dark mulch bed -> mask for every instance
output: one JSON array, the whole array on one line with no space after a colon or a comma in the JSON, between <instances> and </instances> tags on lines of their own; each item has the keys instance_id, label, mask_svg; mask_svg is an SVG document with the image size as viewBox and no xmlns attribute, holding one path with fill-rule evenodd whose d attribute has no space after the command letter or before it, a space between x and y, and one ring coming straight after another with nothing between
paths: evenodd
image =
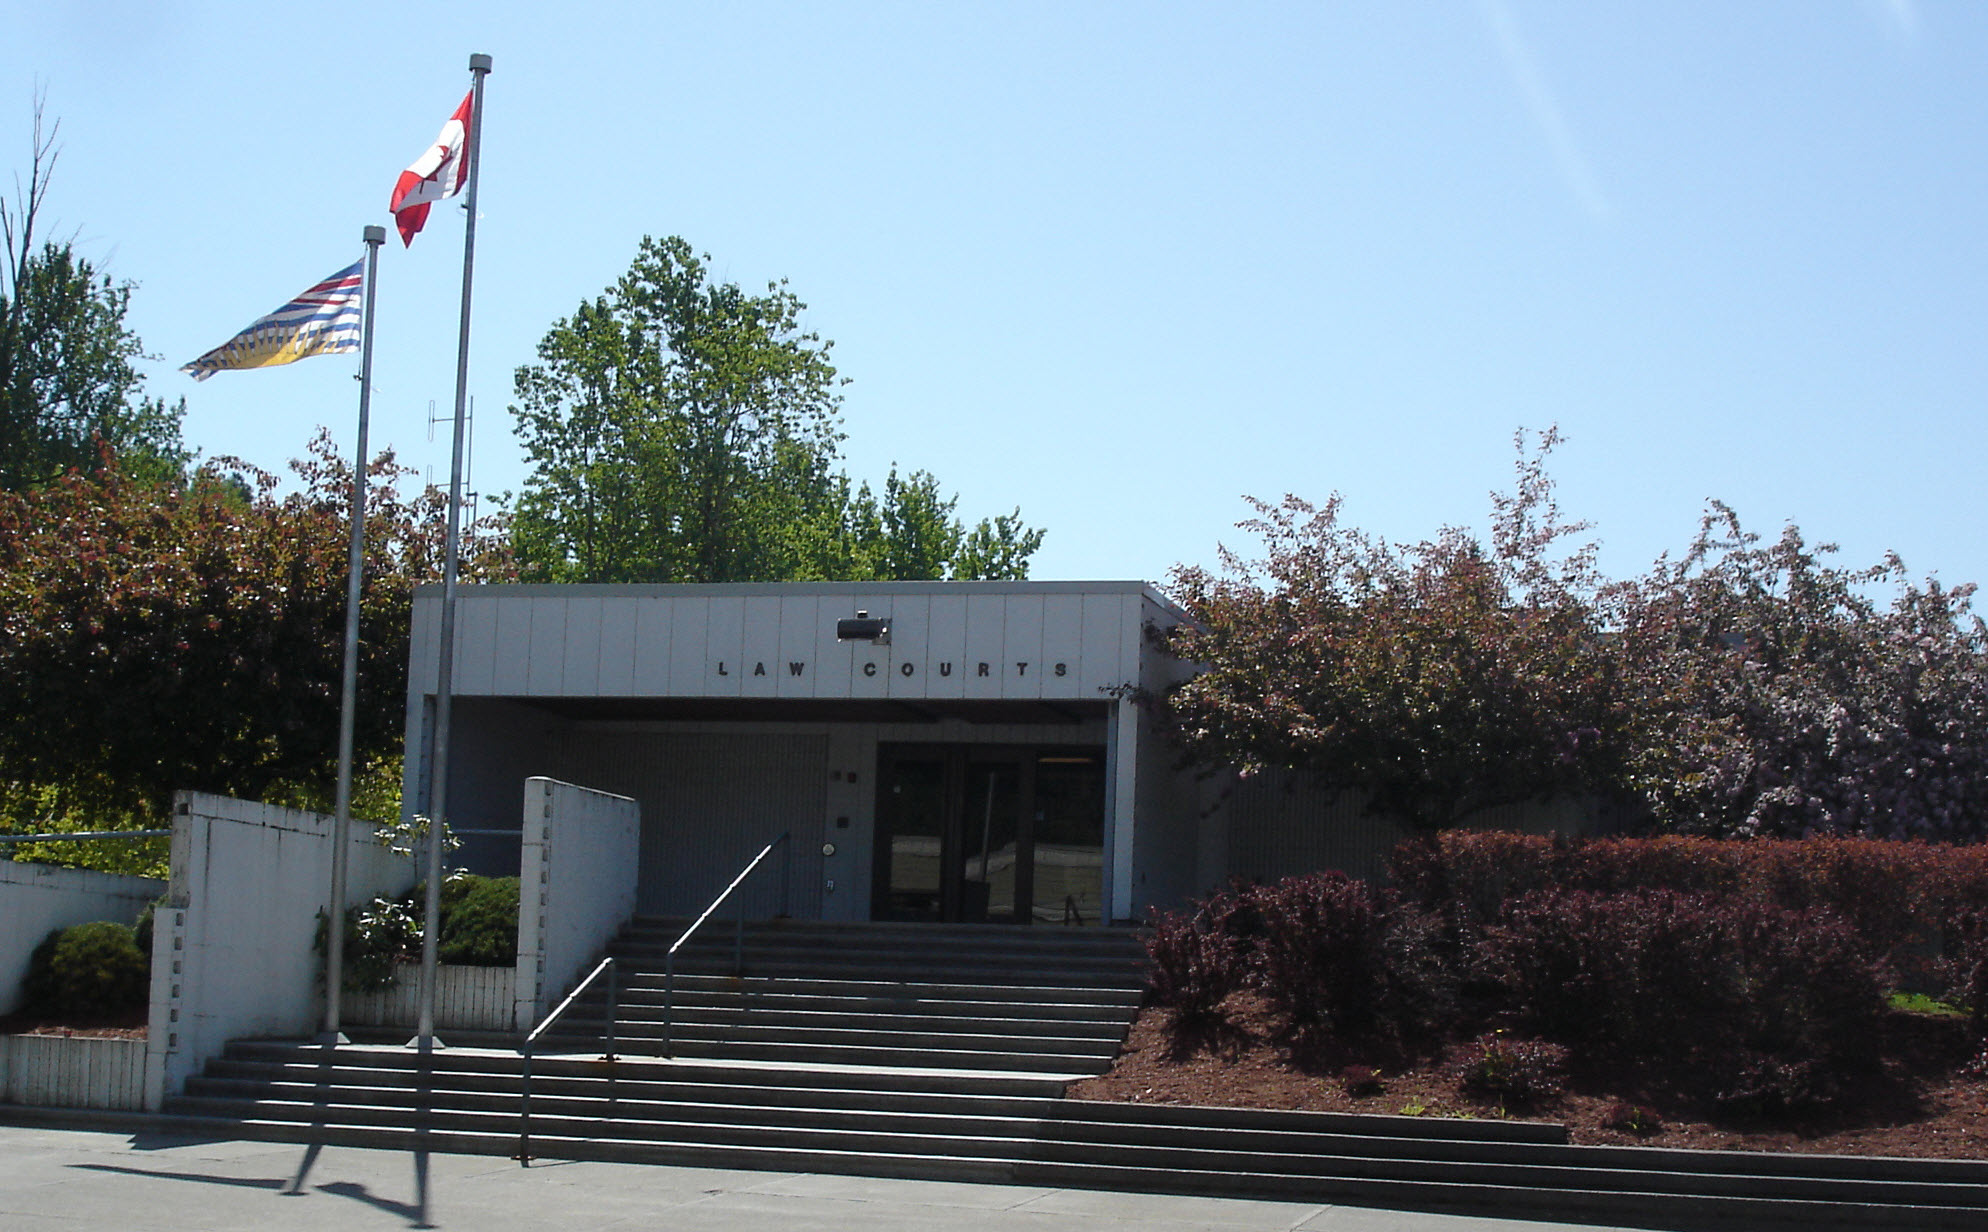
<instances>
[{"instance_id":1,"label":"dark mulch bed","mask_svg":"<svg viewBox=\"0 0 1988 1232\"><path fill-rule=\"evenodd\" d=\"M0 1035L47 1035L83 1038L142 1039L147 1037L147 1008L141 1007L121 1014L95 1018L51 1018L22 1013L0 1016Z\"/></svg>"},{"instance_id":2,"label":"dark mulch bed","mask_svg":"<svg viewBox=\"0 0 1988 1232\"><path fill-rule=\"evenodd\" d=\"M1685 1074L1661 1070L1639 1072L1618 1066L1584 1068L1573 1059L1565 1091L1531 1108L1506 1107L1462 1093L1457 1076L1467 1039L1415 1051L1375 1044L1352 1045L1329 1040L1308 1049L1294 1048L1282 1023L1246 994L1224 1004L1224 1021L1194 1030L1177 1029L1172 1010L1143 1009L1112 1072L1071 1085L1072 1097L1100 1100L1437 1116L1502 1117L1566 1124L1575 1143L1965 1159L1988 1159L1988 1082L1965 1071L1980 1049L1961 1019L1891 1011L1872 1043L1878 1062L1869 1073L1844 1077L1840 1095L1827 1110L1777 1122L1720 1120ZM1662 1127L1643 1135L1605 1126L1611 1112L1626 1103L1653 1110ZM1376 1094L1349 1095L1340 1075L1353 1064L1379 1070L1382 1089Z\"/></svg>"}]
</instances>

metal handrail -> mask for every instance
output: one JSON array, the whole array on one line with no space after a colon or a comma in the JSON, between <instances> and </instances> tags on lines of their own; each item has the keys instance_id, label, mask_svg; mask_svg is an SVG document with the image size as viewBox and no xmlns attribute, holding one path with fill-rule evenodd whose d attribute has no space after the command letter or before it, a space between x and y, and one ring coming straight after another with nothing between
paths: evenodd
<instances>
[{"instance_id":1,"label":"metal handrail","mask_svg":"<svg viewBox=\"0 0 1988 1232\"><path fill-rule=\"evenodd\" d=\"M521 1096L519 1146L515 1159L528 1167L532 1157L529 1150L532 1065L533 1050L538 1040L604 972L608 978L608 996L604 1036L606 1047L601 1060L615 1061L615 1033L618 1014L618 989L616 975L616 960L610 956L603 959L556 1008L527 1035L522 1048L523 1066L523 1083Z\"/></svg>"},{"instance_id":2,"label":"metal handrail","mask_svg":"<svg viewBox=\"0 0 1988 1232\"><path fill-rule=\"evenodd\" d=\"M674 965L676 955L702 926L767 859L776 848L783 849L781 915L789 915L791 883L791 858L790 832L784 832L763 847L670 947L665 956L665 981L661 1028L661 1048L664 1056L673 1056L671 1034L673 1025ZM733 975L743 974L743 935L744 907L741 901L736 918Z\"/></svg>"}]
</instances>

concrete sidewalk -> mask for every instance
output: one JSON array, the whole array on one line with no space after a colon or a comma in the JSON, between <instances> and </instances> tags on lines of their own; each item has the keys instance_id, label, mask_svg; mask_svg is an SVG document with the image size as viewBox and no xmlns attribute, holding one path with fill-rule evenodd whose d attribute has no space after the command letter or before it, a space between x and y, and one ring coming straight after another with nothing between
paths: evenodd
<instances>
[{"instance_id":1,"label":"concrete sidewalk","mask_svg":"<svg viewBox=\"0 0 1988 1232\"><path fill-rule=\"evenodd\" d=\"M1394 1212L1342 1206L661 1166L545 1161L526 1169L500 1158L0 1126L0 1227L12 1232L230 1232L237 1229L344 1232L421 1228L500 1232L516 1229L668 1229L672 1232L1008 1232L1188 1232L1552 1232L1572 1225Z\"/></svg>"}]
</instances>

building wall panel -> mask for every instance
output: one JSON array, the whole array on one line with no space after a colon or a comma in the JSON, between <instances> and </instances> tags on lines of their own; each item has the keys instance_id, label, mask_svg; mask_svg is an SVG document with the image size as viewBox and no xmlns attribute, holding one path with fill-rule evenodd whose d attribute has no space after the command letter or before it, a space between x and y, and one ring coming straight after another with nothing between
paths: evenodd
<instances>
[{"instance_id":1,"label":"building wall panel","mask_svg":"<svg viewBox=\"0 0 1988 1232\"><path fill-rule=\"evenodd\" d=\"M635 696L635 660L639 631L639 601L622 598L601 601L598 691L601 696Z\"/></svg>"},{"instance_id":2,"label":"building wall panel","mask_svg":"<svg viewBox=\"0 0 1988 1232\"><path fill-rule=\"evenodd\" d=\"M1008 697L1037 698L1043 696L1043 680L1050 670L1043 661L1044 599L1039 593L1006 596L1002 602L1003 611L1002 656L995 669L1003 678L1002 695Z\"/></svg>"},{"instance_id":3,"label":"building wall panel","mask_svg":"<svg viewBox=\"0 0 1988 1232\"><path fill-rule=\"evenodd\" d=\"M599 695L600 690L602 600L592 597L577 597L567 602L564 627L559 647L559 696Z\"/></svg>"},{"instance_id":4,"label":"building wall panel","mask_svg":"<svg viewBox=\"0 0 1988 1232\"><path fill-rule=\"evenodd\" d=\"M894 600L890 612L892 623L887 692L890 696L915 699L926 697L938 671L930 656L932 636L929 595L905 595Z\"/></svg>"},{"instance_id":5,"label":"building wall panel","mask_svg":"<svg viewBox=\"0 0 1988 1232\"><path fill-rule=\"evenodd\" d=\"M992 698L1001 696L1006 677L999 670L1006 647L1004 620L1006 614L1002 604L974 603L970 597L967 610L965 660L961 665L966 677L964 693L967 698ZM981 675L981 664L987 664L989 674Z\"/></svg>"},{"instance_id":6,"label":"building wall panel","mask_svg":"<svg viewBox=\"0 0 1988 1232\"><path fill-rule=\"evenodd\" d=\"M489 694L496 683L497 605L485 603L467 603L458 601L457 618L454 690L466 694ZM434 637L436 632L431 629L427 636Z\"/></svg>"},{"instance_id":7,"label":"building wall panel","mask_svg":"<svg viewBox=\"0 0 1988 1232\"><path fill-rule=\"evenodd\" d=\"M775 685L776 696L791 698L813 698L824 664L818 661L815 652L818 630L824 620L832 624L834 615L824 612L822 603L813 595L790 595L781 598ZM794 669L795 664L801 665L798 674Z\"/></svg>"},{"instance_id":8,"label":"building wall panel","mask_svg":"<svg viewBox=\"0 0 1988 1232\"><path fill-rule=\"evenodd\" d=\"M939 594L930 596L927 607L926 647L931 666L924 676L924 684L928 697L954 699L965 697L967 676L964 667L967 656L967 597L959 594ZM939 664L951 663L950 672L943 670Z\"/></svg>"},{"instance_id":9,"label":"building wall panel","mask_svg":"<svg viewBox=\"0 0 1988 1232\"><path fill-rule=\"evenodd\" d=\"M716 596L710 600L704 660L705 668L704 678L709 682L709 693L719 696L744 696L743 683L745 669L746 599L736 596ZM711 663L727 664L727 674L714 680L709 674Z\"/></svg>"},{"instance_id":10,"label":"building wall panel","mask_svg":"<svg viewBox=\"0 0 1988 1232\"><path fill-rule=\"evenodd\" d=\"M529 640L524 644L527 660L525 694L536 696L557 696L562 692L569 599L557 598L531 604Z\"/></svg>"},{"instance_id":11,"label":"building wall panel","mask_svg":"<svg viewBox=\"0 0 1988 1232\"><path fill-rule=\"evenodd\" d=\"M566 733L558 777L580 785L633 798L640 806L642 822L640 912L683 915L701 910L759 848L784 830L791 831L793 914L812 919L820 909L821 854L828 742L823 733L750 735L701 732L605 731L590 725L576 725ZM748 915L771 915L778 906L778 869L761 874L747 899Z\"/></svg>"},{"instance_id":12,"label":"building wall panel","mask_svg":"<svg viewBox=\"0 0 1988 1232\"><path fill-rule=\"evenodd\" d=\"M529 691L532 610L530 605L499 603L496 625L497 648L493 648L493 693L500 695L526 695Z\"/></svg>"}]
</instances>

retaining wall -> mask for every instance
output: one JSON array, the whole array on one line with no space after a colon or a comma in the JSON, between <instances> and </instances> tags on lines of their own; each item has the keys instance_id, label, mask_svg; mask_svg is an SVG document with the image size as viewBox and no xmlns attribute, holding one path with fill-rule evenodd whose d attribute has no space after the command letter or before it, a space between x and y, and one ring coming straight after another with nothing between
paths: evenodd
<instances>
[{"instance_id":1,"label":"retaining wall","mask_svg":"<svg viewBox=\"0 0 1988 1232\"><path fill-rule=\"evenodd\" d=\"M0 1036L0 1103L45 1107L136 1110L146 1107L144 1083L147 1041L140 1039L96 1039L33 1035Z\"/></svg>"},{"instance_id":2,"label":"retaining wall","mask_svg":"<svg viewBox=\"0 0 1988 1232\"><path fill-rule=\"evenodd\" d=\"M516 971L515 1029L527 1033L570 991L636 909L641 830L638 804L632 799L539 777L526 780L521 844L519 950Z\"/></svg>"},{"instance_id":3,"label":"retaining wall","mask_svg":"<svg viewBox=\"0 0 1988 1232\"><path fill-rule=\"evenodd\" d=\"M175 800L168 900L155 916L153 979L146 1077L146 1106L155 1109L234 1038L310 1036L320 1027L319 959L313 948L318 916L331 887L332 817L198 793L181 793ZM414 862L375 843L370 825L353 825L348 870L348 907L381 894L404 894L418 879Z\"/></svg>"}]
</instances>

